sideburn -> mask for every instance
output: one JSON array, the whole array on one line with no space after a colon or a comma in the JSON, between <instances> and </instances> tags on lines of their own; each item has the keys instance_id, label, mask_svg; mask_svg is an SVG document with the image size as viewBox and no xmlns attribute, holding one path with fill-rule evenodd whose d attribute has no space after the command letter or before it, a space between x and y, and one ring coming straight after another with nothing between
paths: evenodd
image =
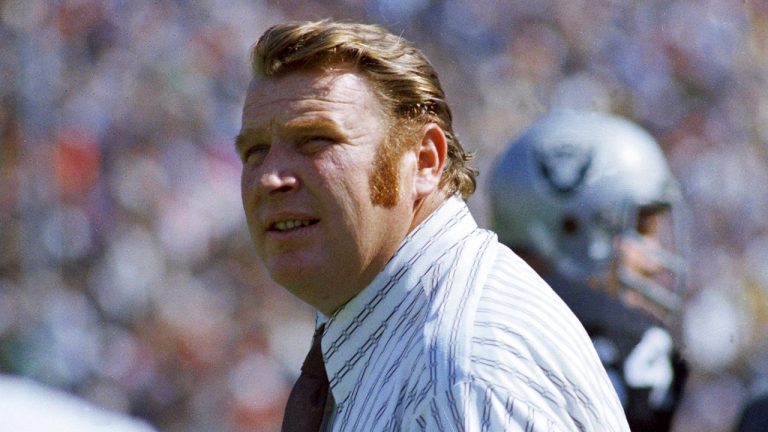
<instances>
[{"instance_id":1,"label":"sideburn","mask_svg":"<svg viewBox=\"0 0 768 432\"><path fill-rule=\"evenodd\" d=\"M392 208L398 203L400 191L400 180L399 163L406 149L408 140L402 136L408 134L401 134L389 133L387 139L380 147L377 153L369 178L369 184L372 203L387 208Z\"/></svg>"}]
</instances>

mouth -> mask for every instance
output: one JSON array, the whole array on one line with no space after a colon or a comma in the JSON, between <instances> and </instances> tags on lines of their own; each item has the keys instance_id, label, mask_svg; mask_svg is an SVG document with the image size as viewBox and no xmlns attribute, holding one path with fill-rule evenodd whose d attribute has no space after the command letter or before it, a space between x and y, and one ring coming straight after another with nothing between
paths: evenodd
<instances>
[{"instance_id":1,"label":"mouth","mask_svg":"<svg viewBox=\"0 0 768 432\"><path fill-rule=\"evenodd\" d=\"M316 224L320 221L316 219L290 219L286 220L281 220L271 223L266 231L275 232L288 232L295 231Z\"/></svg>"}]
</instances>

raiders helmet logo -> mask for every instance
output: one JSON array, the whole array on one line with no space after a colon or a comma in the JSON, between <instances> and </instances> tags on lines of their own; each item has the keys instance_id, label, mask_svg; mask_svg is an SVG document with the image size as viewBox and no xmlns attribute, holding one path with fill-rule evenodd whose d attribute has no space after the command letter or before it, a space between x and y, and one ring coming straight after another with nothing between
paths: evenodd
<instances>
[{"instance_id":1,"label":"raiders helmet logo","mask_svg":"<svg viewBox=\"0 0 768 432\"><path fill-rule=\"evenodd\" d=\"M569 194L576 190L584 181L592 161L592 151L588 147L567 143L559 143L552 145L539 146L534 154L542 175L553 189L560 194Z\"/></svg>"}]
</instances>

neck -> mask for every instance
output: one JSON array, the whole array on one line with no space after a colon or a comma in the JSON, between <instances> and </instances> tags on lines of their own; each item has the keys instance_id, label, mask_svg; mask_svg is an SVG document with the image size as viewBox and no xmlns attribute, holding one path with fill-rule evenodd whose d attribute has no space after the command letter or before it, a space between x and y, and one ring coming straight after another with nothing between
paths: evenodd
<instances>
[{"instance_id":1,"label":"neck","mask_svg":"<svg viewBox=\"0 0 768 432\"><path fill-rule=\"evenodd\" d=\"M435 191L414 203L414 216L410 227L409 228L408 232L410 232L414 229L425 219L431 214L444 202L449 198L442 190L435 190Z\"/></svg>"}]
</instances>

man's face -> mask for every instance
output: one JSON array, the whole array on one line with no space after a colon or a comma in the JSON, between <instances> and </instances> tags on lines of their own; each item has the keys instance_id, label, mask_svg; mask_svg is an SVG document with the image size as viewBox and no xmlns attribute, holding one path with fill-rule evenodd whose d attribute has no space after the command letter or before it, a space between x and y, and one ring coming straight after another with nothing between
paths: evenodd
<instances>
[{"instance_id":1,"label":"man's face","mask_svg":"<svg viewBox=\"0 0 768 432\"><path fill-rule=\"evenodd\" d=\"M398 183L396 200L384 206L372 197L371 186L373 167L388 131L382 106L365 79L350 69L338 69L331 72L297 72L273 80L257 79L250 84L244 107L241 132L237 139L237 149L243 161L242 196L247 223L258 254L265 264L273 279L297 296L329 315L365 287L382 269L406 235L413 221L413 208L416 195L413 182L417 162L415 152L407 152L395 162L399 176L386 175Z\"/></svg>"}]
</instances>

